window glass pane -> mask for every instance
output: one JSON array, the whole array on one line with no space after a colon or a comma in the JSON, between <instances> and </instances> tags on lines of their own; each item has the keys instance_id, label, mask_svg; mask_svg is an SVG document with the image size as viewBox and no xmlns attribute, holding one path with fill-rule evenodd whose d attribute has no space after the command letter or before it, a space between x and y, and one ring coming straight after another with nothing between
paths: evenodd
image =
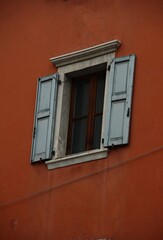
<instances>
[{"instance_id":1,"label":"window glass pane","mask_svg":"<svg viewBox=\"0 0 163 240\"><path fill-rule=\"evenodd\" d=\"M69 129L67 147L67 153L69 154L82 152L87 150L96 149L100 148L101 138L101 128L102 122L103 102L104 98L105 78L105 71L94 73L78 79L77 78L73 80L72 91L70 115Z\"/></svg>"},{"instance_id":2,"label":"window glass pane","mask_svg":"<svg viewBox=\"0 0 163 240\"><path fill-rule=\"evenodd\" d=\"M87 79L83 79L79 81L77 81L76 86L76 95L75 104L74 117L79 117L86 116L88 113L89 97L89 80Z\"/></svg>"},{"instance_id":3,"label":"window glass pane","mask_svg":"<svg viewBox=\"0 0 163 240\"><path fill-rule=\"evenodd\" d=\"M72 141L72 153L75 153L85 151L86 138L87 126L87 119L80 119L82 120L78 120L73 123Z\"/></svg>"},{"instance_id":4,"label":"window glass pane","mask_svg":"<svg viewBox=\"0 0 163 240\"><path fill-rule=\"evenodd\" d=\"M98 74L97 75L97 86L96 90L97 88L96 93L96 113L101 113L103 110L103 104L104 96L105 80L105 73L100 73Z\"/></svg>"},{"instance_id":5,"label":"window glass pane","mask_svg":"<svg viewBox=\"0 0 163 240\"><path fill-rule=\"evenodd\" d=\"M93 145L93 149L95 149L100 148L101 132L102 119L102 115L97 115L96 117L95 115L94 128L94 132Z\"/></svg>"}]
</instances>

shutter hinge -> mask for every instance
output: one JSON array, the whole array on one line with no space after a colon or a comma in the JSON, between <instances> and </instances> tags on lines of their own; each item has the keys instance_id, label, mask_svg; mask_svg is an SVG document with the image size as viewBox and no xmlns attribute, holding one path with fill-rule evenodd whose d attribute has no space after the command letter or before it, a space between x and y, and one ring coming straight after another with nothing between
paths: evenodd
<instances>
[{"instance_id":1,"label":"shutter hinge","mask_svg":"<svg viewBox=\"0 0 163 240\"><path fill-rule=\"evenodd\" d=\"M62 81L58 79L58 83L60 86L62 82L60 82Z\"/></svg>"},{"instance_id":2,"label":"shutter hinge","mask_svg":"<svg viewBox=\"0 0 163 240\"><path fill-rule=\"evenodd\" d=\"M108 71L110 71L111 66L109 64L108 67Z\"/></svg>"},{"instance_id":3,"label":"shutter hinge","mask_svg":"<svg viewBox=\"0 0 163 240\"><path fill-rule=\"evenodd\" d=\"M128 108L127 113L127 117L131 116L130 115L130 108Z\"/></svg>"},{"instance_id":4,"label":"shutter hinge","mask_svg":"<svg viewBox=\"0 0 163 240\"><path fill-rule=\"evenodd\" d=\"M108 147L109 150L113 150L115 147L115 146L112 142L112 145Z\"/></svg>"},{"instance_id":5,"label":"shutter hinge","mask_svg":"<svg viewBox=\"0 0 163 240\"><path fill-rule=\"evenodd\" d=\"M54 77L56 81L57 79L58 84L61 85L61 80L59 78L59 74L54 74L53 79Z\"/></svg>"},{"instance_id":6,"label":"shutter hinge","mask_svg":"<svg viewBox=\"0 0 163 240\"><path fill-rule=\"evenodd\" d=\"M102 138L102 144L104 144L104 138Z\"/></svg>"},{"instance_id":7,"label":"shutter hinge","mask_svg":"<svg viewBox=\"0 0 163 240\"><path fill-rule=\"evenodd\" d=\"M55 151L53 149L52 154L54 157L55 155Z\"/></svg>"},{"instance_id":8,"label":"shutter hinge","mask_svg":"<svg viewBox=\"0 0 163 240\"><path fill-rule=\"evenodd\" d=\"M36 127L34 127L33 134L33 138L35 138L36 134Z\"/></svg>"}]
</instances>

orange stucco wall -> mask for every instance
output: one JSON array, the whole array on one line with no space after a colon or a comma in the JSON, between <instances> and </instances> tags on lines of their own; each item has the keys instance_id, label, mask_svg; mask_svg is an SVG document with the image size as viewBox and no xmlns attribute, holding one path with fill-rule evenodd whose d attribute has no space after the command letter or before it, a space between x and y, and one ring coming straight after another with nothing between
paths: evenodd
<instances>
[{"instance_id":1,"label":"orange stucco wall","mask_svg":"<svg viewBox=\"0 0 163 240\"><path fill-rule=\"evenodd\" d=\"M1 11L0 18L0 102L1 106L0 131L0 240L50 239L72 239L85 236L107 236L114 240L140 240L163 239L163 170L163 126L162 95L163 83L162 57L163 53L163 0L150 1L144 0L139 1L119 0L32 0L27 1L17 0L0 0L0 7ZM48 61L51 57L115 39L122 40L122 44L116 56L123 56L134 53L137 57L135 75L135 79L132 114L130 141L128 146L116 148L111 151L107 159L100 160L55 170L48 171L44 163L30 165L30 154L37 79L36 78L56 72L55 67Z\"/></svg>"}]
</instances>

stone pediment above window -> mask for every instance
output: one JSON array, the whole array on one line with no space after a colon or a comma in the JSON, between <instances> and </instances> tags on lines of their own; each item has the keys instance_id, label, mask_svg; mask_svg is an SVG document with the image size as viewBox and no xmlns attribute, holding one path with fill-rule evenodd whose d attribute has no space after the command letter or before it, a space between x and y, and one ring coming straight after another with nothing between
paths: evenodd
<instances>
[{"instance_id":1,"label":"stone pediment above window","mask_svg":"<svg viewBox=\"0 0 163 240\"><path fill-rule=\"evenodd\" d=\"M118 40L115 40L111 41L104 43L91 47L66 54L55 57L50 58L50 61L55 64L55 65L57 68L63 66L78 62L94 58L110 53L115 52L117 51L121 44L122 43Z\"/></svg>"}]
</instances>

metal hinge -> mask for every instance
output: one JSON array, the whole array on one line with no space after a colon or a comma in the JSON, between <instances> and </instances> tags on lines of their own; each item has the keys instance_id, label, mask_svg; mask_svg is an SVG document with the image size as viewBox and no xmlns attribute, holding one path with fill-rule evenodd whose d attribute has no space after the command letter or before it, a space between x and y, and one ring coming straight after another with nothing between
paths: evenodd
<instances>
[{"instance_id":1,"label":"metal hinge","mask_svg":"<svg viewBox=\"0 0 163 240\"><path fill-rule=\"evenodd\" d=\"M33 138L35 138L36 134L36 127L34 127L33 134Z\"/></svg>"},{"instance_id":2,"label":"metal hinge","mask_svg":"<svg viewBox=\"0 0 163 240\"><path fill-rule=\"evenodd\" d=\"M130 108L128 108L127 113L127 117L131 116L130 115Z\"/></svg>"},{"instance_id":3,"label":"metal hinge","mask_svg":"<svg viewBox=\"0 0 163 240\"><path fill-rule=\"evenodd\" d=\"M108 71L110 71L111 66L109 64L108 67Z\"/></svg>"},{"instance_id":4,"label":"metal hinge","mask_svg":"<svg viewBox=\"0 0 163 240\"><path fill-rule=\"evenodd\" d=\"M62 83L60 79L58 79L58 84L61 85L61 83Z\"/></svg>"}]
</instances>

